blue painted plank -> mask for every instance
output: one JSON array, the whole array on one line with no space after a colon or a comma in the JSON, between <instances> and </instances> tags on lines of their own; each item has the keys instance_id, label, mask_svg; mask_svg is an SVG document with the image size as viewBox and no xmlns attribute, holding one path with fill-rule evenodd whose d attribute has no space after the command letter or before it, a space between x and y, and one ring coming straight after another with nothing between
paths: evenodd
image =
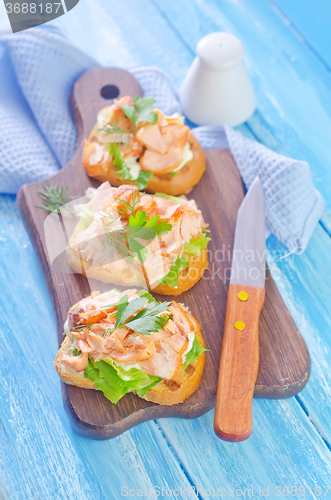
<instances>
[{"instance_id":1,"label":"blue painted plank","mask_svg":"<svg viewBox=\"0 0 331 500\"><path fill-rule=\"evenodd\" d=\"M318 498L318 489L315 495L315 487L320 485L323 497L327 489L322 486L329 486L331 469L331 454L314 428L302 416L301 406L294 399L281 401L253 400L254 429L251 438L243 443L229 443L216 439L211 431L213 424L214 410L196 420L186 422L179 420L158 420L159 424L186 469L190 471L192 483L203 492L200 497L205 498L213 496L205 490L219 489L219 496L226 498L231 496L244 498L257 497L261 498L260 488L264 489L264 495L271 499L282 498L286 496ZM193 465L191 461L192 456L197 457ZM310 497L309 487L313 489ZM301 486L301 495L298 493ZM282 489L287 487L291 490Z\"/></svg>"},{"instance_id":2,"label":"blue painted plank","mask_svg":"<svg viewBox=\"0 0 331 500\"><path fill-rule=\"evenodd\" d=\"M296 397L306 410L310 418L328 444L331 450L331 424L330 420L331 412L330 402L331 386L330 354L331 350L331 312L330 307L331 285L330 279L331 273L331 239L319 224L304 254L300 256L291 255L286 258L279 260L280 255L285 255L285 248L273 237L269 238L268 245L268 263L286 305L293 318L306 341L312 358L312 371L310 380L307 387Z\"/></svg>"},{"instance_id":3,"label":"blue painted plank","mask_svg":"<svg viewBox=\"0 0 331 500\"><path fill-rule=\"evenodd\" d=\"M285 25L269 4L262 0L258 0L254 2L218 0L203 1L199 0L185 0L165 3L160 0L154 0L160 11L190 49L192 53L192 61L196 45L200 38L213 31L228 31L238 36L244 43L247 64L255 86L258 102L257 110L248 123L257 138L266 145L278 152L310 163L315 183L324 196L329 212L331 208L330 156L329 141L331 130L331 76L324 66L297 38Z\"/></svg>"},{"instance_id":4,"label":"blue painted plank","mask_svg":"<svg viewBox=\"0 0 331 500\"><path fill-rule=\"evenodd\" d=\"M331 15L331 4L326 0L314 0L313 2L309 0L267 0L281 17L286 25L293 28L303 43L307 43L310 48L322 59L329 71L331 70L331 55L330 51L331 41L330 23Z\"/></svg>"},{"instance_id":5,"label":"blue painted plank","mask_svg":"<svg viewBox=\"0 0 331 500\"><path fill-rule=\"evenodd\" d=\"M185 75L191 61L191 54L187 52L180 39L150 0L138 0L118 2L114 0L87 0L79 3L75 9L53 23L62 28L74 42L85 51L105 65L127 67L134 65L156 65L173 75L175 83L181 82ZM86 34L86 25L89 31L87 38Z\"/></svg>"}]
</instances>

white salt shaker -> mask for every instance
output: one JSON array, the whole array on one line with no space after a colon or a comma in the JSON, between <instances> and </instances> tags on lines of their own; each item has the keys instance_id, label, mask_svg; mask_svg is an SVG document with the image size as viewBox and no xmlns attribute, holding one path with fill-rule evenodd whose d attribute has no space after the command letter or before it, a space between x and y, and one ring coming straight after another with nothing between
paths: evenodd
<instances>
[{"instance_id":1,"label":"white salt shaker","mask_svg":"<svg viewBox=\"0 0 331 500\"><path fill-rule=\"evenodd\" d=\"M240 40L232 34L221 32L216 32L208 35L201 39L197 46L197 55L186 77L180 90L180 99L185 116L194 123L200 125L223 125L236 126L246 121L254 112L256 105L256 101L254 89L243 60L243 46Z\"/></svg>"}]
</instances>

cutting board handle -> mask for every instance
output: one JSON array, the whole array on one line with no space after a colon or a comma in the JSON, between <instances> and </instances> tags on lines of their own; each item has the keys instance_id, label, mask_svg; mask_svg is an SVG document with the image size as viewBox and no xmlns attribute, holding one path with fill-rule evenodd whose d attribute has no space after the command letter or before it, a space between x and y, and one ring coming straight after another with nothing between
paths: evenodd
<instances>
[{"instance_id":1,"label":"cutting board handle","mask_svg":"<svg viewBox=\"0 0 331 500\"><path fill-rule=\"evenodd\" d=\"M214 429L217 436L226 441L243 441L251 435L253 426L252 419L252 402L259 363L259 351L258 328L260 314L264 302L265 292L264 288L230 284L229 288L221 355L219 377L216 400L214 423Z\"/></svg>"}]
</instances>

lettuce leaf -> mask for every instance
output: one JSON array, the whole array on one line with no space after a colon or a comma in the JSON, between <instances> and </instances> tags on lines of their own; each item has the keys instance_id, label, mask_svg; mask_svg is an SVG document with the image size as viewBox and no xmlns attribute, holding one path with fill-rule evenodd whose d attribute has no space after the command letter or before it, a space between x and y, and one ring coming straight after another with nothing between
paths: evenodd
<instances>
[{"instance_id":1,"label":"lettuce leaf","mask_svg":"<svg viewBox=\"0 0 331 500\"><path fill-rule=\"evenodd\" d=\"M118 172L121 178L121 179L125 179L132 180L132 175L131 177L130 171L119 149L119 148L118 144L114 143L106 143L105 146L106 147L108 151L110 156L113 157L113 161L114 165L118 167Z\"/></svg>"},{"instance_id":2,"label":"lettuce leaf","mask_svg":"<svg viewBox=\"0 0 331 500\"><path fill-rule=\"evenodd\" d=\"M134 182L137 184L139 190L141 190L145 189L147 185L153 174L153 173L149 171L149 172L141 170L140 171L138 177Z\"/></svg>"},{"instance_id":3,"label":"lettuce leaf","mask_svg":"<svg viewBox=\"0 0 331 500\"><path fill-rule=\"evenodd\" d=\"M113 161L114 165L118 167L118 172L121 178L122 179L133 180L137 185L139 190L145 189L147 185L148 181L149 181L153 174L152 172L145 172L141 170L140 171L137 179L133 179L133 178L123 156L120 151L118 144L114 143L106 143L105 145L108 151L110 156L113 157Z\"/></svg>"},{"instance_id":4,"label":"lettuce leaf","mask_svg":"<svg viewBox=\"0 0 331 500\"><path fill-rule=\"evenodd\" d=\"M93 358L89 357L88 365L84 372L85 377L91 380L95 383L97 390L102 391L105 397L115 404L128 392L136 391L139 396L143 397L148 391L163 379L159 377L150 375L137 368L133 368L125 370L112 360L106 360L94 361ZM186 359L182 367L182 371L199 357L202 352L207 350L200 345L196 335L191 349L186 355Z\"/></svg>"},{"instance_id":5,"label":"lettuce leaf","mask_svg":"<svg viewBox=\"0 0 331 500\"><path fill-rule=\"evenodd\" d=\"M204 234L204 231L198 239L191 238L190 242L184 244L184 254L199 256L201 254L202 250L206 248L208 244L209 241L211 241L211 238L207 237L205 232Z\"/></svg>"},{"instance_id":6,"label":"lettuce leaf","mask_svg":"<svg viewBox=\"0 0 331 500\"><path fill-rule=\"evenodd\" d=\"M95 362L90 356L89 358L88 366L85 370L84 375L95 383L97 390L102 391L106 398L116 404L127 392L136 391L139 395L144 396L148 390L162 380L160 377L152 376L139 369L133 368L129 370L124 370L113 361L111 360L102 360Z\"/></svg>"},{"instance_id":7,"label":"lettuce leaf","mask_svg":"<svg viewBox=\"0 0 331 500\"><path fill-rule=\"evenodd\" d=\"M171 287L176 287L178 284L179 274L184 268L188 267L189 263L188 260L183 257L177 257L173 264L172 265L168 274L162 278L159 282L161 285L165 283L166 283Z\"/></svg>"},{"instance_id":8,"label":"lettuce leaf","mask_svg":"<svg viewBox=\"0 0 331 500\"><path fill-rule=\"evenodd\" d=\"M182 371L184 371L186 367L192 363L199 357L202 352L207 351L207 349L203 348L200 344L196 335L195 336L191 350L186 354L186 359L184 363L183 364Z\"/></svg>"}]
</instances>

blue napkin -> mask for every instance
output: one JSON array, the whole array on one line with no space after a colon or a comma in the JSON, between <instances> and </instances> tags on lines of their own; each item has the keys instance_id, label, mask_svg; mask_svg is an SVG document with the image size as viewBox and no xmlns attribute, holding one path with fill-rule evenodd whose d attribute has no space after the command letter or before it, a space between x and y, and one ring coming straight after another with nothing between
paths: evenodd
<instances>
[{"instance_id":1,"label":"blue napkin","mask_svg":"<svg viewBox=\"0 0 331 500\"><path fill-rule=\"evenodd\" d=\"M76 129L69 110L69 97L72 86L76 79L87 70L99 64L68 41L57 28L47 25L15 34L1 34L0 42L0 193L16 193L22 184L47 178L66 165L73 155L77 140ZM267 228L292 252L303 252L324 210L324 200L314 187L309 164L278 155L257 142L244 138L239 132L227 127L198 127L193 130L203 147L225 147L230 149L247 189L258 173L261 177L265 198ZM152 95L156 100L156 105L168 114L181 110L177 92L168 75L159 68L130 68L146 95Z\"/></svg>"}]
</instances>

